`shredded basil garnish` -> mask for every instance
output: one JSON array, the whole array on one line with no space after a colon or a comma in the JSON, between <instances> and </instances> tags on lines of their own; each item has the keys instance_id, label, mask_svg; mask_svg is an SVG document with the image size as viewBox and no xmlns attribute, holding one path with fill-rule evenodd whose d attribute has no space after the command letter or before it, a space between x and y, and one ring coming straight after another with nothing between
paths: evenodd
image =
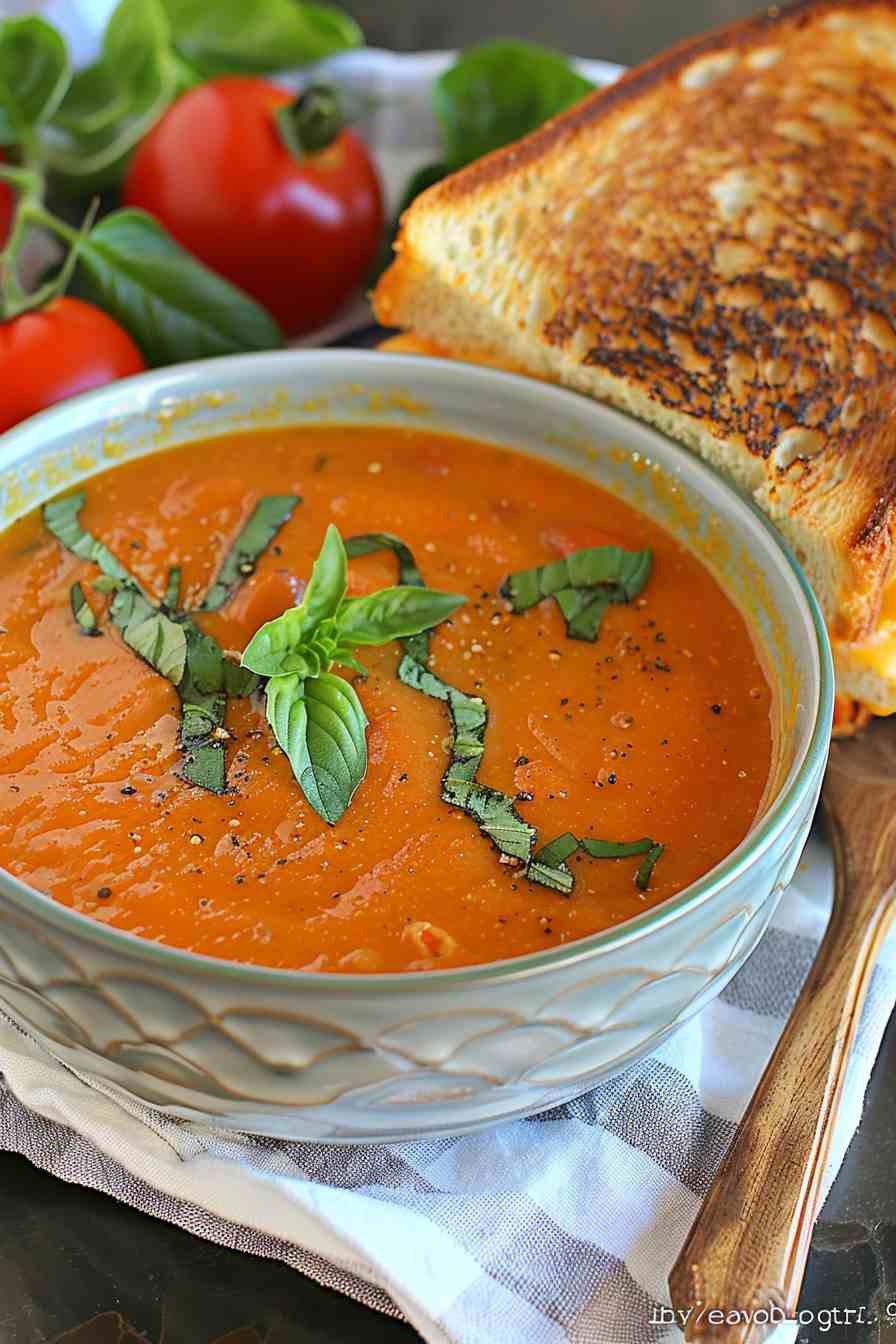
<instances>
[{"instance_id":1,"label":"shredded basil garnish","mask_svg":"<svg viewBox=\"0 0 896 1344\"><path fill-rule=\"evenodd\" d=\"M645 891L664 846L648 838L623 843L577 837L567 832L534 853L537 829L520 816L510 795L480 783L476 777L484 750L489 711L482 696L472 696L447 683L429 668L430 636L428 632L401 640L405 652L398 670L399 679L409 687L447 704L452 730L450 759L442 780L442 799L470 816L508 862L523 865L524 875L531 881L567 895L573 890L575 878L566 861L581 848L593 858L621 858L646 855L634 878L638 888ZM422 576L407 545L390 534L362 534L345 541L346 551L350 559L388 548L398 559L400 585L423 586ZM615 572L624 574L619 584L639 583L642 588L650 571L650 552L641 552L637 574L634 566L618 565ZM563 586L533 597L526 605L531 605L541 597L565 592ZM587 595L604 601L626 600L591 591ZM524 578L524 599L532 580ZM609 548L624 557L633 554ZM598 567L592 564L588 572L595 573ZM584 571L576 566L576 577Z\"/></svg>"},{"instance_id":2,"label":"shredded basil garnish","mask_svg":"<svg viewBox=\"0 0 896 1344\"><path fill-rule=\"evenodd\" d=\"M555 598L565 619L569 638L595 642L605 610L610 603L628 603L639 595L648 581L652 566L651 550L629 551L611 545L580 550L565 557L531 569L511 574L501 586L500 592L516 613L524 612L546 597Z\"/></svg>"},{"instance_id":3,"label":"shredded basil garnish","mask_svg":"<svg viewBox=\"0 0 896 1344\"><path fill-rule=\"evenodd\" d=\"M161 605L169 611L177 610L180 601L181 571L180 567L172 567L169 572L166 590Z\"/></svg>"},{"instance_id":4,"label":"shredded basil garnish","mask_svg":"<svg viewBox=\"0 0 896 1344\"><path fill-rule=\"evenodd\" d=\"M101 634L94 612L87 601L81 583L77 582L71 586L69 595L72 612L82 634L89 636L97 636Z\"/></svg>"},{"instance_id":5,"label":"shredded basil garnish","mask_svg":"<svg viewBox=\"0 0 896 1344\"><path fill-rule=\"evenodd\" d=\"M229 661L215 639L199 628L190 612L180 609L181 569L170 569L162 603L154 604L139 583L103 543L81 527L79 515L87 499L82 491L47 504L42 512L46 527L65 548L80 558L98 564L103 574L91 584L96 591L113 594L108 615L130 648L174 686L181 704L180 742L183 758L182 773L189 782L219 794L226 789L225 745L231 738L225 727L228 696L249 696L259 684L259 677ZM255 563L299 501L297 496L278 496L261 500L224 561L201 610L220 609L249 571L239 567ZM71 589L72 610L81 629L93 615L79 583Z\"/></svg>"},{"instance_id":6,"label":"shredded basil garnish","mask_svg":"<svg viewBox=\"0 0 896 1344\"><path fill-rule=\"evenodd\" d=\"M130 580L139 590L139 586L108 548L80 525L79 516L87 498L82 491L44 505L43 522L64 547L82 559L96 563L106 576Z\"/></svg>"},{"instance_id":7,"label":"shredded basil garnish","mask_svg":"<svg viewBox=\"0 0 896 1344\"><path fill-rule=\"evenodd\" d=\"M268 496L260 500L249 519L238 535L226 557L201 607L203 611L218 611L235 593L246 577L253 573L258 561L280 529L290 517L300 500L297 495Z\"/></svg>"}]
</instances>

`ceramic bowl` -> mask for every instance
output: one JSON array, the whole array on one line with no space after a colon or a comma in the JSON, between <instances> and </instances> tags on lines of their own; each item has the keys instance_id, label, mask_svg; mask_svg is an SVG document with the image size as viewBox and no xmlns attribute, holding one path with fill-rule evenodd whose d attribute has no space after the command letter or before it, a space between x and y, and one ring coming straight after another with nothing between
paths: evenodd
<instances>
[{"instance_id":1,"label":"ceramic bowl","mask_svg":"<svg viewBox=\"0 0 896 1344\"><path fill-rule=\"evenodd\" d=\"M0 1007L60 1060L101 1085L179 1116L229 1129L302 1139L383 1140L465 1131L538 1111L581 1093L651 1050L721 990L756 945L794 871L817 805L832 718L833 674L825 626L796 562L764 519L711 470L658 434L590 400L532 381L459 363L369 352L323 351L225 358L142 375L46 411L2 439L1 527L56 492L124 459L242 426L336 422L435 427L548 457L599 483L655 518L703 557L747 615L779 690L780 757L765 812L742 844L711 872L675 897L610 931L507 962L421 974L353 975L293 972L229 963L144 941L65 908L6 873L0 874Z\"/></svg>"}]
</instances>

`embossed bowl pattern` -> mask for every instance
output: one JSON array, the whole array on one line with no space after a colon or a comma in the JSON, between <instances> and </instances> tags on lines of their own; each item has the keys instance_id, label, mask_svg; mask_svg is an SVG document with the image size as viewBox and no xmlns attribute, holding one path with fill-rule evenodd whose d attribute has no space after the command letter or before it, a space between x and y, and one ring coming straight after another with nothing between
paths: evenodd
<instances>
[{"instance_id":1,"label":"embossed bowl pattern","mask_svg":"<svg viewBox=\"0 0 896 1344\"><path fill-rule=\"evenodd\" d=\"M423 974L358 976L280 971L223 962L144 941L86 918L0 871L0 1008L62 1061L100 1086L185 1118L258 1134L336 1141L382 1140L469 1130L548 1107L586 1090L653 1048L721 990L754 948L796 866L818 801L832 716L833 674L824 624L797 565L759 513L692 456L624 416L569 393L489 370L415 357L339 351L282 353L215 360L139 376L49 411L4 436L0 512L3 527L56 492L120 460L241 426L347 422L436 427L549 457L608 488L651 515L702 555L748 614L780 692L780 750L776 774L763 814L743 844L712 872L673 899L603 934L508 962Z\"/></svg>"}]
</instances>

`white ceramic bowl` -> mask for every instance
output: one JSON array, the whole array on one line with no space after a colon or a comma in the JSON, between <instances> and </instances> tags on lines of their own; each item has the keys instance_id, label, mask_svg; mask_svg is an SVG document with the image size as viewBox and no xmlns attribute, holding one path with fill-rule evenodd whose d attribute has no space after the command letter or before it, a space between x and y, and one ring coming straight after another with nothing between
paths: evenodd
<instances>
[{"instance_id":1,"label":"white ceramic bowl","mask_svg":"<svg viewBox=\"0 0 896 1344\"><path fill-rule=\"evenodd\" d=\"M0 1004L11 1017L79 1072L169 1112L224 1128L305 1139L378 1140L458 1132L543 1109L586 1090L654 1047L722 989L758 941L800 857L819 794L832 717L833 677L828 641L818 609L795 561L763 518L694 457L619 413L544 384L458 363L364 352L283 352L216 360L145 374L54 408L1 439L0 517L3 527L56 492L126 458L251 424L343 422L429 426L514 447L561 462L652 516L704 557L745 612L765 650L781 696L782 750L771 803L746 840L710 873L674 898L609 931L512 961L442 972L361 976L290 972L223 962L149 942L88 919L0 872Z\"/></svg>"}]
</instances>

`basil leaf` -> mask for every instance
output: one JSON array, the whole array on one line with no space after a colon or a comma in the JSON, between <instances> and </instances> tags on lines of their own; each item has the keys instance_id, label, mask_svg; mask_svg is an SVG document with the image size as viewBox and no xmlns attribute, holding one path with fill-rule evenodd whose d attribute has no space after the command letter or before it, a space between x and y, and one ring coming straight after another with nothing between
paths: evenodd
<instances>
[{"instance_id":1,"label":"basil leaf","mask_svg":"<svg viewBox=\"0 0 896 1344\"><path fill-rule=\"evenodd\" d=\"M181 772L184 778L191 783L208 791L218 794L226 793L226 763L224 743L211 742L198 745L187 751Z\"/></svg>"},{"instance_id":2,"label":"basil leaf","mask_svg":"<svg viewBox=\"0 0 896 1344\"><path fill-rule=\"evenodd\" d=\"M302 607L289 609L280 616L262 626L249 642L242 656L241 665L261 676L276 676L290 674L305 676L317 676L329 670L337 651L336 625L333 620L324 623L308 635L306 615Z\"/></svg>"},{"instance_id":3,"label":"basil leaf","mask_svg":"<svg viewBox=\"0 0 896 1344\"><path fill-rule=\"evenodd\" d=\"M64 38L49 24L35 15L0 22L0 143L17 143L22 131L26 132L49 119L57 109L72 78L68 53Z\"/></svg>"},{"instance_id":4,"label":"basil leaf","mask_svg":"<svg viewBox=\"0 0 896 1344\"><path fill-rule=\"evenodd\" d=\"M515 612L527 610L543 598L556 594L563 589L572 588L606 586L611 601L629 602L640 593L648 581L652 566L651 550L629 551L612 545L580 550L565 557L528 570L510 575L501 586L501 592L511 603Z\"/></svg>"},{"instance_id":5,"label":"basil leaf","mask_svg":"<svg viewBox=\"0 0 896 1344\"><path fill-rule=\"evenodd\" d=\"M295 776L309 803L328 824L334 825L345 812L367 769L366 716L354 689L347 681L330 673L317 678L303 679L295 675L271 678L267 688L267 715L277 741L288 757Z\"/></svg>"},{"instance_id":6,"label":"basil leaf","mask_svg":"<svg viewBox=\"0 0 896 1344\"><path fill-rule=\"evenodd\" d=\"M553 594L566 622L568 638L592 642L596 640L603 617L610 602L610 597L606 591L600 589L578 588L563 588Z\"/></svg>"},{"instance_id":7,"label":"basil leaf","mask_svg":"<svg viewBox=\"0 0 896 1344\"><path fill-rule=\"evenodd\" d=\"M545 846L534 855L527 874L530 878L569 894L574 884L574 876L565 861L581 848L591 857L601 859L618 859L646 855L635 875L635 883L641 891L647 889L654 867L664 851L663 845L647 837L631 842L615 842L585 837L580 839L569 831Z\"/></svg>"},{"instance_id":8,"label":"basil leaf","mask_svg":"<svg viewBox=\"0 0 896 1344\"><path fill-rule=\"evenodd\" d=\"M294 673L314 677L329 670L336 652L339 632L335 616L343 599L347 583L347 559L345 547L337 528L330 523L300 606L287 610L278 617L262 626L251 639L243 654L241 665L263 676L275 676Z\"/></svg>"},{"instance_id":9,"label":"basil leaf","mask_svg":"<svg viewBox=\"0 0 896 1344\"><path fill-rule=\"evenodd\" d=\"M224 690L227 695L238 698L249 697L258 687L261 681L256 674L225 659L223 665L223 678Z\"/></svg>"},{"instance_id":10,"label":"basil leaf","mask_svg":"<svg viewBox=\"0 0 896 1344\"><path fill-rule=\"evenodd\" d=\"M82 490L73 494L47 503L43 509L43 523L55 538L67 549L80 558L97 564L106 576L116 580L127 580L140 592L137 582L104 544L80 526L79 516L87 498Z\"/></svg>"},{"instance_id":11,"label":"basil leaf","mask_svg":"<svg viewBox=\"0 0 896 1344\"><path fill-rule=\"evenodd\" d=\"M530 859L526 869L526 877L530 881L566 896L571 894L575 885L575 876L565 861L547 862L537 854ZM544 848L549 851L551 845Z\"/></svg>"},{"instance_id":12,"label":"basil leaf","mask_svg":"<svg viewBox=\"0 0 896 1344\"><path fill-rule=\"evenodd\" d=\"M392 587L361 597L344 600L337 614L338 636L348 645L378 645L395 639L414 635L429 629L445 620L466 601L466 597L420 587Z\"/></svg>"},{"instance_id":13,"label":"basil leaf","mask_svg":"<svg viewBox=\"0 0 896 1344\"><path fill-rule=\"evenodd\" d=\"M183 706L182 737L184 741L193 744L201 742L210 736L216 725L216 717L212 711L202 705L186 702Z\"/></svg>"},{"instance_id":14,"label":"basil leaf","mask_svg":"<svg viewBox=\"0 0 896 1344\"><path fill-rule=\"evenodd\" d=\"M83 136L96 135L119 123L132 112L135 101L133 92L118 81L112 69L101 61L74 73L68 90L53 119L55 127Z\"/></svg>"},{"instance_id":15,"label":"basil leaf","mask_svg":"<svg viewBox=\"0 0 896 1344\"><path fill-rule=\"evenodd\" d=\"M635 882L639 889L643 891L647 890L656 864L664 851L664 844L656 842L652 844L644 859L638 869L635 878Z\"/></svg>"},{"instance_id":16,"label":"basil leaf","mask_svg":"<svg viewBox=\"0 0 896 1344\"><path fill-rule=\"evenodd\" d=\"M184 756L182 774L187 781L212 792L223 793L226 788L226 769L225 748L229 735L224 727L227 705L225 661L216 640L202 632L190 619L182 623L186 641L186 657L183 676L177 688L182 703L181 746Z\"/></svg>"},{"instance_id":17,"label":"basil leaf","mask_svg":"<svg viewBox=\"0 0 896 1344\"><path fill-rule=\"evenodd\" d=\"M211 700L196 704L186 700L182 702L181 745L184 756L181 773L187 781L208 791L220 794L226 791L226 765L225 748L229 735L223 727L226 704L225 697L215 697Z\"/></svg>"},{"instance_id":18,"label":"basil leaf","mask_svg":"<svg viewBox=\"0 0 896 1344\"><path fill-rule=\"evenodd\" d=\"M216 0L164 0L174 43L181 55L205 78L234 73L263 73L306 64L347 48L360 46L363 40L361 31L351 18L326 5L304 4L291 0Z\"/></svg>"},{"instance_id":19,"label":"basil leaf","mask_svg":"<svg viewBox=\"0 0 896 1344\"><path fill-rule=\"evenodd\" d=\"M180 567L172 567L169 571L165 593L161 604L170 612L176 612L179 603L182 574Z\"/></svg>"},{"instance_id":20,"label":"basil leaf","mask_svg":"<svg viewBox=\"0 0 896 1344\"><path fill-rule=\"evenodd\" d=\"M186 638L183 628L161 612L157 612L141 621L129 624L123 634L125 641L152 667L176 687L183 677L186 655Z\"/></svg>"},{"instance_id":21,"label":"basil leaf","mask_svg":"<svg viewBox=\"0 0 896 1344\"><path fill-rule=\"evenodd\" d=\"M207 269L178 244L145 212L128 209L111 213L94 226L83 243L78 260L79 293L102 308L126 328L151 364L159 365L224 353L268 349L282 344L282 333L272 317L247 295Z\"/></svg>"},{"instance_id":22,"label":"basil leaf","mask_svg":"<svg viewBox=\"0 0 896 1344\"><path fill-rule=\"evenodd\" d=\"M119 581L110 608L110 615L117 628L125 636L129 626L138 624L146 620L155 613L155 609L149 600L130 580Z\"/></svg>"},{"instance_id":23,"label":"basil leaf","mask_svg":"<svg viewBox=\"0 0 896 1344\"><path fill-rule=\"evenodd\" d=\"M224 660L222 650L215 639L194 627L190 632L188 657L191 684L204 695L212 695L222 692L224 685Z\"/></svg>"},{"instance_id":24,"label":"basil leaf","mask_svg":"<svg viewBox=\"0 0 896 1344\"><path fill-rule=\"evenodd\" d=\"M170 41L171 32L164 5L160 0L121 0L108 19L104 34L102 54L105 68L114 72L120 81L127 81L139 76L141 67L147 54L164 50Z\"/></svg>"},{"instance_id":25,"label":"basil leaf","mask_svg":"<svg viewBox=\"0 0 896 1344\"><path fill-rule=\"evenodd\" d=\"M323 620L335 617L344 596L347 584L347 557L344 544L336 526L331 523L327 529L321 550L314 564L309 582L304 594L300 608L304 614L307 628L310 633Z\"/></svg>"},{"instance_id":26,"label":"basil leaf","mask_svg":"<svg viewBox=\"0 0 896 1344\"><path fill-rule=\"evenodd\" d=\"M468 51L436 81L433 97L435 114L440 127L448 169L455 170L489 152L522 137L593 90L593 85L575 72L564 57L553 51L520 41L503 40L486 43Z\"/></svg>"},{"instance_id":27,"label":"basil leaf","mask_svg":"<svg viewBox=\"0 0 896 1344\"><path fill-rule=\"evenodd\" d=\"M345 544L347 555L351 558L372 554L384 549L392 550L398 563L399 585L424 586L423 578L410 550L400 538L388 533L368 533L357 535L347 540Z\"/></svg>"},{"instance_id":28,"label":"basil leaf","mask_svg":"<svg viewBox=\"0 0 896 1344\"><path fill-rule=\"evenodd\" d=\"M301 40L310 54L305 58L309 62L319 60L343 50L347 50L364 46L364 32L352 16L335 6L317 3L297 3L293 0L294 7L298 8L303 31ZM280 60L274 69L283 68Z\"/></svg>"},{"instance_id":29,"label":"basil leaf","mask_svg":"<svg viewBox=\"0 0 896 1344\"><path fill-rule=\"evenodd\" d=\"M69 594L72 613L82 634L89 636L97 636L101 634L97 622L96 617L84 594L82 585L77 581L71 586Z\"/></svg>"},{"instance_id":30,"label":"basil leaf","mask_svg":"<svg viewBox=\"0 0 896 1344\"><path fill-rule=\"evenodd\" d=\"M129 154L181 89L190 83L170 46L170 30L161 0L120 0L107 23L100 61L77 73L52 123L52 137L46 138L43 148L56 185L81 193L113 185L121 175Z\"/></svg>"},{"instance_id":31,"label":"basil leaf","mask_svg":"<svg viewBox=\"0 0 896 1344\"><path fill-rule=\"evenodd\" d=\"M297 495L267 496L260 500L249 519L241 530L226 557L201 607L203 611L219 610L235 593L246 577L253 573L259 557L263 554L281 527L290 517L301 498Z\"/></svg>"},{"instance_id":32,"label":"basil leaf","mask_svg":"<svg viewBox=\"0 0 896 1344\"><path fill-rule=\"evenodd\" d=\"M120 588L120 580L107 575L102 575L92 582L91 586L97 593L107 594L115 592Z\"/></svg>"},{"instance_id":33,"label":"basil leaf","mask_svg":"<svg viewBox=\"0 0 896 1344\"><path fill-rule=\"evenodd\" d=\"M549 867L556 867L563 864L579 850L579 841L573 833L566 832L539 850L534 857L534 861Z\"/></svg>"},{"instance_id":34,"label":"basil leaf","mask_svg":"<svg viewBox=\"0 0 896 1344\"><path fill-rule=\"evenodd\" d=\"M464 797L462 804L465 810L478 824L483 833L491 840L502 855L517 859L521 863L528 863L536 836L536 829L520 817L510 797L500 791L484 786L476 781L465 785L466 793L458 785L454 791L456 797Z\"/></svg>"},{"instance_id":35,"label":"basil leaf","mask_svg":"<svg viewBox=\"0 0 896 1344\"><path fill-rule=\"evenodd\" d=\"M647 838L631 842L613 842L596 839L584 838L579 842L581 847L592 857L613 859L630 857L646 853L653 847L654 842Z\"/></svg>"}]
</instances>

